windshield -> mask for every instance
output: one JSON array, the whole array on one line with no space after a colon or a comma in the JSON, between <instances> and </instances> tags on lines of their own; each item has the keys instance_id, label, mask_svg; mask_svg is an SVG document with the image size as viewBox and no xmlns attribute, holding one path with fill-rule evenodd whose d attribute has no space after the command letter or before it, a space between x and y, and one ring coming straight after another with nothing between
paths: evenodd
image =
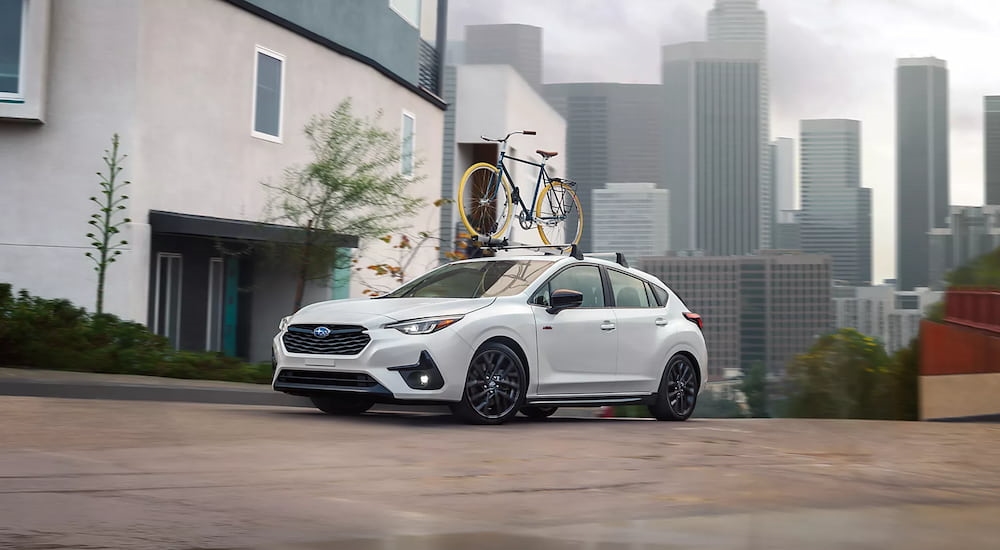
<instances>
[{"instance_id":1,"label":"windshield","mask_svg":"<svg viewBox=\"0 0 1000 550\"><path fill-rule=\"evenodd\" d=\"M511 296L522 292L547 269L552 266L552 262L531 260L492 260L451 264L428 273L404 285L384 298L420 297L451 298L469 298Z\"/></svg>"}]
</instances>

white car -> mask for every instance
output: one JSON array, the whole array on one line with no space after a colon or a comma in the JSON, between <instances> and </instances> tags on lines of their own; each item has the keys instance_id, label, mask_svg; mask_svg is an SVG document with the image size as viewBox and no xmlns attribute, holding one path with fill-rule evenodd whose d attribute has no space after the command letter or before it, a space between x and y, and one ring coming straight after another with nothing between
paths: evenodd
<instances>
[{"instance_id":1,"label":"white car","mask_svg":"<svg viewBox=\"0 0 1000 550\"><path fill-rule=\"evenodd\" d=\"M707 353L700 316L690 311L678 296L657 278L629 266L620 253L614 261L580 254L574 249L571 255L505 255L448 263L381 297L327 301L312 304L283 319L273 342L273 390L309 397L318 409L334 415L362 414L376 403L449 404L454 414L473 424L501 424L520 412L533 419L549 416L559 407L646 404L655 419L684 420L690 416L707 378Z\"/></svg>"}]
</instances>

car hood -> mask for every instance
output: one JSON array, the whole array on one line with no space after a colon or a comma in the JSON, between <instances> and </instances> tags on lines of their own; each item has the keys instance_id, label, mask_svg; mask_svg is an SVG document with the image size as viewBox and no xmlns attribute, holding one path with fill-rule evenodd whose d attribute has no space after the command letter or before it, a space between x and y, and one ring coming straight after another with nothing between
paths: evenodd
<instances>
[{"instance_id":1,"label":"car hood","mask_svg":"<svg viewBox=\"0 0 1000 550\"><path fill-rule=\"evenodd\" d=\"M496 298L457 299L451 298L359 298L320 302L304 307L289 319L291 324L360 324L372 328L380 323L446 315L464 315L492 304Z\"/></svg>"}]
</instances>

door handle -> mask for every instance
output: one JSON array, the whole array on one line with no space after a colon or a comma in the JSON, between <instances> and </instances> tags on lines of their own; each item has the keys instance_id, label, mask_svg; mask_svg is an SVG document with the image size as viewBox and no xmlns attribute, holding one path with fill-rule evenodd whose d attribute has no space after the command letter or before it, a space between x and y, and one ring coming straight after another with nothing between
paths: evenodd
<instances>
[{"instance_id":1,"label":"door handle","mask_svg":"<svg viewBox=\"0 0 1000 550\"><path fill-rule=\"evenodd\" d=\"M614 323L613 323L606 321L601 326L601 330L608 331L613 330L616 328Z\"/></svg>"},{"instance_id":2,"label":"door handle","mask_svg":"<svg viewBox=\"0 0 1000 550\"><path fill-rule=\"evenodd\" d=\"M666 319L661 318L657 318L654 323L658 326L665 326L669 323Z\"/></svg>"}]
</instances>

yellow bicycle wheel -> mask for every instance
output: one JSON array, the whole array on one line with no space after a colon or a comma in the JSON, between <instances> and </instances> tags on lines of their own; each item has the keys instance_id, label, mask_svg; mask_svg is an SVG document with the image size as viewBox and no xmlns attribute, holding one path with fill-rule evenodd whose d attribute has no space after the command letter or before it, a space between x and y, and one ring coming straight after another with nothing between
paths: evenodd
<instances>
[{"instance_id":1,"label":"yellow bicycle wheel","mask_svg":"<svg viewBox=\"0 0 1000 550\"><path fill-rule=\"evenodd\" d=\"M496 166L486 163L478 163L473 165L465 172L460 183L457 200L459 213L463 223L472 236L488 239L503 237L510 226L512 215L512 193L510 183L503 177Z\"/></svg>"},{"instance_id":2,"label":"yellow bicycle wheel","mask_svg":"<svg viewBox=\"0 0 1000 550\"><path fill-rule=\"evenodd\" d=\"M554 181L546 185L536 200L534 217L537 229L544 244L578 244L581 238L584 220L581 204L573 187L560 181Z\"/></svg>"}]
</instances>

